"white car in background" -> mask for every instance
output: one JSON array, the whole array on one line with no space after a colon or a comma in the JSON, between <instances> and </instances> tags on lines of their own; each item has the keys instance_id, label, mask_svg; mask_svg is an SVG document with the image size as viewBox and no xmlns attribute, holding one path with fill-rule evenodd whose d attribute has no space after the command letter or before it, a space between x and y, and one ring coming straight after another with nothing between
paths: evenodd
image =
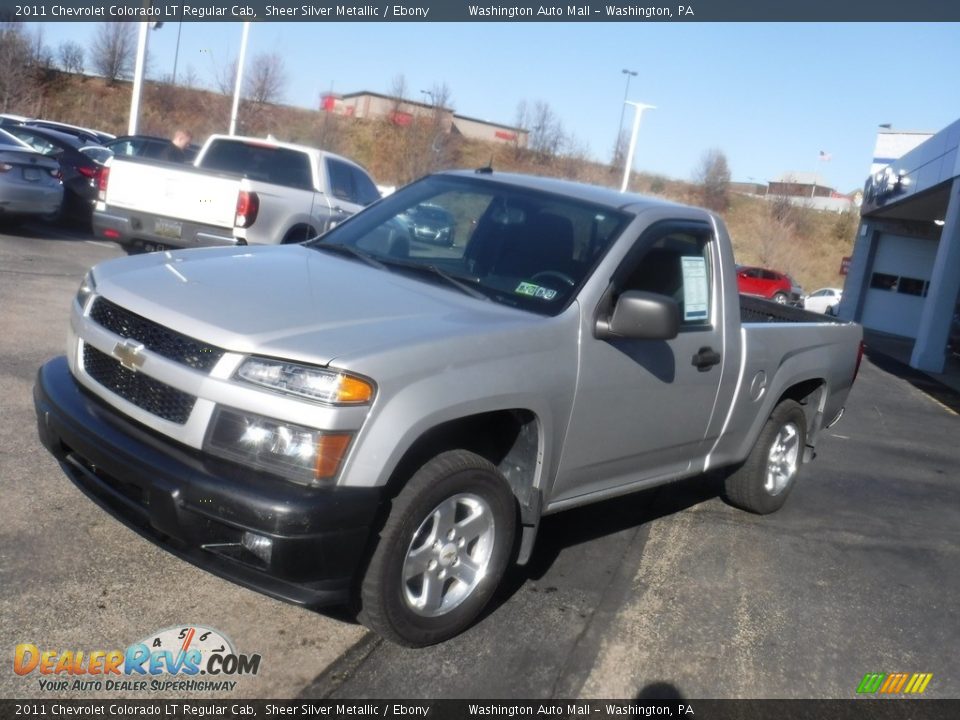
<instances>
[{"instance_id":1,"label":"white car in background","mask_svg":"<svg viewBox=\"0 0 960 720\"><path fill-rule=\"evenodd\" d=\"M836 315L837 309L842 297L842 289L838 288L823 288L813 292L804 298L804 308L809 311L823 313L829 315Z\"/></svg>"}]
</instances>

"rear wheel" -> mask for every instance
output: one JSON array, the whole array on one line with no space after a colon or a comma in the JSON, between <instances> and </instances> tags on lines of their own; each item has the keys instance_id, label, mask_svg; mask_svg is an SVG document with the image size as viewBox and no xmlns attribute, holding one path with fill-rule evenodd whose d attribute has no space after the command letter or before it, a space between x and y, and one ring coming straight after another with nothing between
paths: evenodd
<instances>
[{"instance_id":1,"label":"rear wheel","mask_svg":"<svg viewBox=\"0 0 960 720\"><path fill-rule=\"evenodd\" d=\"M509 561L515 535L516 511L512 492L500 472L486 460L462 449L439 454L420 468L393 501L391 510L364 576L360 592L362 621L375 632L399 644L416 647L438 643L460 633L474 621L494 592Z\"/></svg>"},{"instance_id":2,"label":"rear wheel","mask_svg":"<svg viewBox=\"0 0 960 720\"><path fill-rule=\"evenodd\" d=\"M311 226L297 226L290 229L284 237L281 244L290 244L303 242L317 236L317 232Z\"/></svg>"},{"instance_id":3,"label":"rear wheel","mask_svg":"<svg viewBox=\"0 0 960 720\"><path fill-rule=\"evenodd\" d=\"M725 498L733 505L758 514L769 514L781 508L794 485L802 463L806 437L806 418L801 406L794 400L783 400L777 405L764 426L753 449L745 462L725 479Z\"/></svg>"}]
</instances>

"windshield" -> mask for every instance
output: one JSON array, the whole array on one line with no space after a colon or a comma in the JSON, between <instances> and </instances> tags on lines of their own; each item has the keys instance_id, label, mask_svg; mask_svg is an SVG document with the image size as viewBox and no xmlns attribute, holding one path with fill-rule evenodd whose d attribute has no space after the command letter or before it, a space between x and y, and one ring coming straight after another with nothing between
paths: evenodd
<instances>
[{"instance_id":1,"label":"windshield","mask_svg":"<svg viewBox=\"0 0 960 720\"><path fill-rule=\"evenodd\" d=\"M612 209L479 178L433 176L414 183L354 217L317 240L306 244L319 250L341 245L378 261L385 271L399 272L508 305L551 315L560 312L628 221L628 216Z\"/></svg>"}]
</instances>

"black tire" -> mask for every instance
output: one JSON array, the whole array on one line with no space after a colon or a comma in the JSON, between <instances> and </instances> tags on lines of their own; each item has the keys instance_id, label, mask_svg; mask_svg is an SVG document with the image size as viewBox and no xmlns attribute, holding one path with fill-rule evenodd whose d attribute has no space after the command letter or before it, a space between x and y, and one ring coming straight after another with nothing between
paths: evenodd
<instances>
[{"instance_id":1,"label":"black tire","mask_svg":"<svg viewBox=\"0 0 960 720\"><path fill-rule=\"evenodd\" d=\"M18 216L0 215L0 231L4 232L18 230L24 221L24 218Z\"/></svg>"},{"instance_id":2,"label":"black tire","mask_svg":"<svg viewBox=\"0 0 960 720\"><path fill-rule=\"evenodd\" d=\"M794 400L783 400L774 409L760 433L756 443L746 461L724 480L724 495L729 504L760 515L774 512L782 507L796 482L802 464L806 438L806 417L801 406ZM795 450L795 454L789 452L781 454L783 461L779 464L772 455L777 442L783 447L788 445ZM792 465L792 472L787 473L786 468ZM778 473L774 466L781 469Z\"/></svg>"},{"instance_id":3,"label":"black tire","mask_svg":"<svg viewBox=\"0 0 960 720\"><path fill-rule=\"evenodd\" d=\"M360 589L360 619L367 627L393 642L410 647L420 647L442 642L462 632L475 620L493 594L511 557L516 527L516 503L507 482L490 462L466 450L444 452L421 466L395 498L365 572ZM472 573L474 580L469 583L459 578L471 567L486 567L483 573ZM490 524L481 536L466 543L467 536L485 524L488 515ZM453 536L437 530L448 526ZM444 524L440 518L453 519L453 524ZM465 518L460 515L463 510L471 511ZM439 535L445 542L434 542Z\"/></svg>"},{"instance_id":4,"label":"black tire","mask_svg":"<svg viewBox=\"0 0 960 720\"><path fill-rule=\"evenodd\" d=\"M772 300L778 304L787 304L787 294L779 292L773 296Z\"/></svg>"}]
</instances>

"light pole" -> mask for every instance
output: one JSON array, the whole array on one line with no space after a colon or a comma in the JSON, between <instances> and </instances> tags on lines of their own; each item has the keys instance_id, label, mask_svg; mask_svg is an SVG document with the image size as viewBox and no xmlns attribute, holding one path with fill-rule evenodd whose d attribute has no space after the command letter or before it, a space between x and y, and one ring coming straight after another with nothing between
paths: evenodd
<instances>
[{"instance_id":1,"label":"light pole","mask_svg":"<svg viewBox=\"0 0 960 720\"><path fill-rule=\"evenodd\" d=\"M131 104L128 122L128 135L133 135L137 133L140 110L140 104L146 66L147 39L149 28L156 30L162 28L163 22L141 21L139 27L137 49L133 82L131 96ZM143 8L150 8L152 4L150 0L145 0Z\"/></svg>"},{"instance_id":2,"label":"light pole","mask_svg":"<svg viewBox=\"0 0 960 720\"><path fill-rule=\"evenodd\" d=\"M229 135L233 137L236 133L236 129L244 66L250 25L249 21L245 21L243 24L240 49L237 64L234 93L230 120Z\"/></svg>"},{"instance_id":3,"label":"light pole","mask_svg":"<svg viewBox=\"0 0 960 720\"><path fill-rule=\"evenodd\" d=\"M624 113L628 97L629 87L631 78L639 74L635 71L623 69L622 74L626 75L626 85L624 99L624 104L621 109L620 121L616 138L615 145L617 151L620 152L620 144L623 127Z\"/></svg>"},{"instance_id":4,"label":"light pole","mask_svg":"<svg viewBox=\"0 0 960 720\"><path fill-rule=\"evenodd\" d=\"M634 120L624 172L623 180L621 188L621 192L626 192L632 167L637 138L641 117L644 110L657 108L651 105L626 101L625 105L629 104L635 108Z\"/></svg>"},{"instance_id":5,"label":"light pole","mask_svg":"<svg viewBox=\"0 0 960 720\"><path fill-rule=\"evenodd\" d=\"M436 105L435 94L432 90L420 90L420 92L424 97L425 101L424 104L428 104L432 107ZM425 102L429 99L429 103Z\"/></svg>"}]
</instances>

